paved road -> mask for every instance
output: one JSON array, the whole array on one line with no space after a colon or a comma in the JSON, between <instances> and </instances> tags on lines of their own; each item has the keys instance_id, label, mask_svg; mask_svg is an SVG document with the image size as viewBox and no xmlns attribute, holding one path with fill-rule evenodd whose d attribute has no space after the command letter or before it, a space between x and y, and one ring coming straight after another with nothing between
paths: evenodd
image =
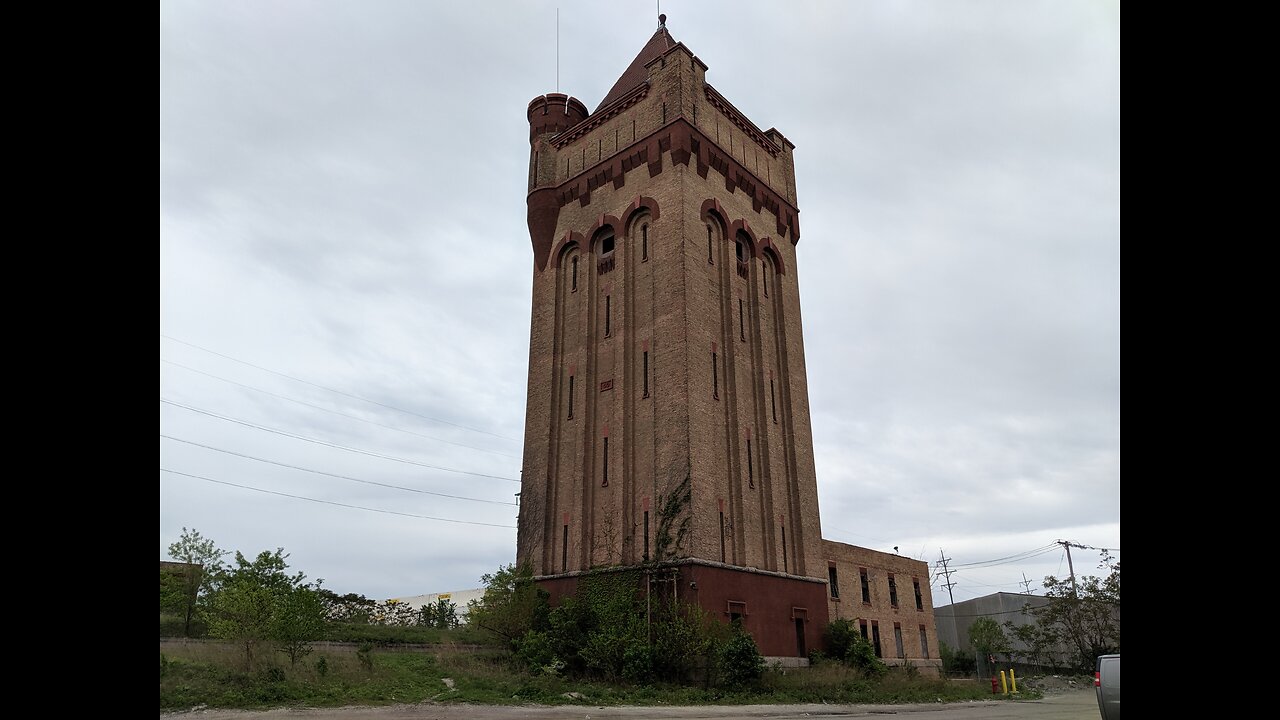
<instances>
[{"instance_id":1,"label":"paved road","mask_svg":"<svg viewBox=\"0 0 1280 720\"><path fill-rule=\"evenodd\" d=\"M314 720L652 720L671 718L687 720L743 720L757 718L772 720L810 720L826 718L857 718L889 715L918 716L917 720L1099 720L1099 712L1093 688L1049 695L1039 701L989 701L947 704L877 705L780 705L657 707L538 706L408 705L327 709L284 709L265 711L199 711L191 713L161 714L160 718L186 718L192 720L281 720L293 717Z\"/></svg>"}]
</instances>

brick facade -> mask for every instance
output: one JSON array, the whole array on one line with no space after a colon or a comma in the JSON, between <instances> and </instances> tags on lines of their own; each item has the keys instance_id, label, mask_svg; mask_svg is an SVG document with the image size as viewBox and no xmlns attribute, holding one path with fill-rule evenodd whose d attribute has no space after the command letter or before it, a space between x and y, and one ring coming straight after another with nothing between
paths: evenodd
<instances>
[{"instance_id":1,"label":"brick facade","mask_svg":"<svg viewBox=\"0 0 1280 720\"><path fill-rule=\"evenodd\" d=\"M567 592L577 574L599 568L681 559L682 584L705 580L691 597L718 613L734 592L757 598L751 629L766 655L795 656L818 647L827 618L827 564L821 534L801 324L796 248L799 228L792 144L775 129L762 131L705 82L706 65L661 26L595 112L565 94L542 95L529 103L530 141L528 220L534 258L526 432L516 558L550 586ZM683 542L659 558L662 505L688 479L691 501L679 511L689 530Z\"/></svg>"},{"instance_id":2,"label":"brick facade","mask_svg":"<svg viewBox=\"0 0 1280 720\"><path fill-rule=\"evenodd\" d=\"M941 670L939 644L931 594L929 566L924 562L901 556L823 539L822 544L828 567L828 580L834 579L835 583L828 583L829 619L848 619L866 630L867 637L874 641L877 629L879 636L879 656L889 665L912 665L924 671L935 674Z\"/></svg>"}]
</instances>

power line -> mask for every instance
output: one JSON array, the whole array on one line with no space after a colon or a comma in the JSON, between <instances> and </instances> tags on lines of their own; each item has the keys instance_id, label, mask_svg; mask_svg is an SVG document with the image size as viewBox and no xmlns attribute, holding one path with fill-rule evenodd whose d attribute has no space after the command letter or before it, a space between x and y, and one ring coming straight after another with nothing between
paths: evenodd
<instances>
[{"instance_id":1,"label":"power line","mask_svg":"<svg viewBox=\"0 0 1280 720\"><path fill-rule=\"evenodd\" d=\"M516 506L516 503L473 498L442 493L372 481L303 467L270 460L232 451L179 438L161 433L160 437L226 454L253 460L265 463L359 483L448 498L477 502L511 506Z\"/></svg>"},{"instance_id":2,"label":"power line","mask_svg":"<svg viewBox=\"0 0 1280 720\"><path fill-rule=\"evenodd\" d=\"M449 472L519 483L520 481L516 479L433 465L341 445L318 439L303 436L233 418L162 398L160 402L189 410L198 413L268 432L325 446L365 455L419 466Z\"/></svg>"},{"instance_id":3,"label":"power line","mask_svg":"<svg viewBox=\"0 0 1280 720\"><path fill-rule=\"evenodd\" d=\"M161 358L161 362L168 364L230 384L307 407L380 427L390 429L435 441L505 457L519 459L514 455L498 451L464 444L427 435L390 425L377 422L317 405L238 382L202 371L171 361Z\"/></svg>"},{"instance_id":4,"label":"power line","mask_svg":"<svg viewBox=\"0 0 1280 720\"><path fill-rule=\"evenodd\" d=\"M230 486L279 496L348 508L415 518L462 524L476 525L503 528L515 529L515 526L511 526L473 521L469 521L420 515L395 511L359 506L323 500L263 489L251 486L233 483L181 472L161 467L161 471L218 484Z\"/></svg>"},{"instance_id":5,"label":"power line","mask_svg":"<svg viewBox=\"0 0 1280 720\"><path fill-rule=\"evenodd\" d=\"M161 337L247 366L317 388L382 407L436 422L488 435L513 442L520 442L519 440L484 430L425 415L339 390L331 388L267 368L190 343L161 333Z\"/></svg>"},{"instance_id":6,"label":"power line","mask_svg":"<svg viewBox=\"0 0 1280 720\"><path fill-rule=\"evenodd\" d=\"M974 569L1018 562L1056 550L1058 544L1054 542L1035 549L1025 551L1008 556L987 560L976 561L968 563L952 564L952 569Z\"/></svg>"}]
</instances>

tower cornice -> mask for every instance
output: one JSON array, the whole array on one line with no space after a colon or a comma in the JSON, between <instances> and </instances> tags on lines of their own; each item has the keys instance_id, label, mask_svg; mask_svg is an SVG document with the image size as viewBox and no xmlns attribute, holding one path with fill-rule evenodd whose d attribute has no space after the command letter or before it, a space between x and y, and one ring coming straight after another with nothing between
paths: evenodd
<instances>
[{"instance_id":1,"label":"tower cornice","mask_svg":"<svg viewBox=\"0 0 1280 720\"><path fill-rule=\"evenodd\" d=\"M686 165L693 161L700 177L705 178L712 167L722 175L728 192L740 190L750 196L754 211L766 209L775 215L777 235L797 245L800 235L797 207L734 157L731 153L683 117L678 117L557 185L537 188L527 195L528 221L535 257L535 268L545 269L554 241L559 210L575 201L582 207L590 205L595 190L609 184L616 190L625 186L626 173L643 165L648 167L650 178L659 175L667 166L663 156L670 155L670 163Z\"/></svg>"}]
</instances>

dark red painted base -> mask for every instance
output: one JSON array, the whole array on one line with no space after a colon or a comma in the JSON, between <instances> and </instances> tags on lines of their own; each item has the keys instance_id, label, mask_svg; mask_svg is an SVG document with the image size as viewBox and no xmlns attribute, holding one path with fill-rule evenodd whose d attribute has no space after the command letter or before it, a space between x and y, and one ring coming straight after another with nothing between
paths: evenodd
<instances>
[{"instance_id":1,"label":"dark red painted base","mask_svg":"<svg viewBox=\"0 0 1280 720\"><path fill-rule=\"evenodd\" d=\"M822 637L829 618L825 583L772 573L755 572L745 569L685 560L665 568L674 571L676 591L679 600L696 604L716 618L727 623L736 615L740 617L742 627L752 634L762 655L773 657L806 657L810 651L822 649ZM550 593L553 606L563 597L574 594L584 573L537 578L538 584Z\"/></svg>"}]
</instances>

